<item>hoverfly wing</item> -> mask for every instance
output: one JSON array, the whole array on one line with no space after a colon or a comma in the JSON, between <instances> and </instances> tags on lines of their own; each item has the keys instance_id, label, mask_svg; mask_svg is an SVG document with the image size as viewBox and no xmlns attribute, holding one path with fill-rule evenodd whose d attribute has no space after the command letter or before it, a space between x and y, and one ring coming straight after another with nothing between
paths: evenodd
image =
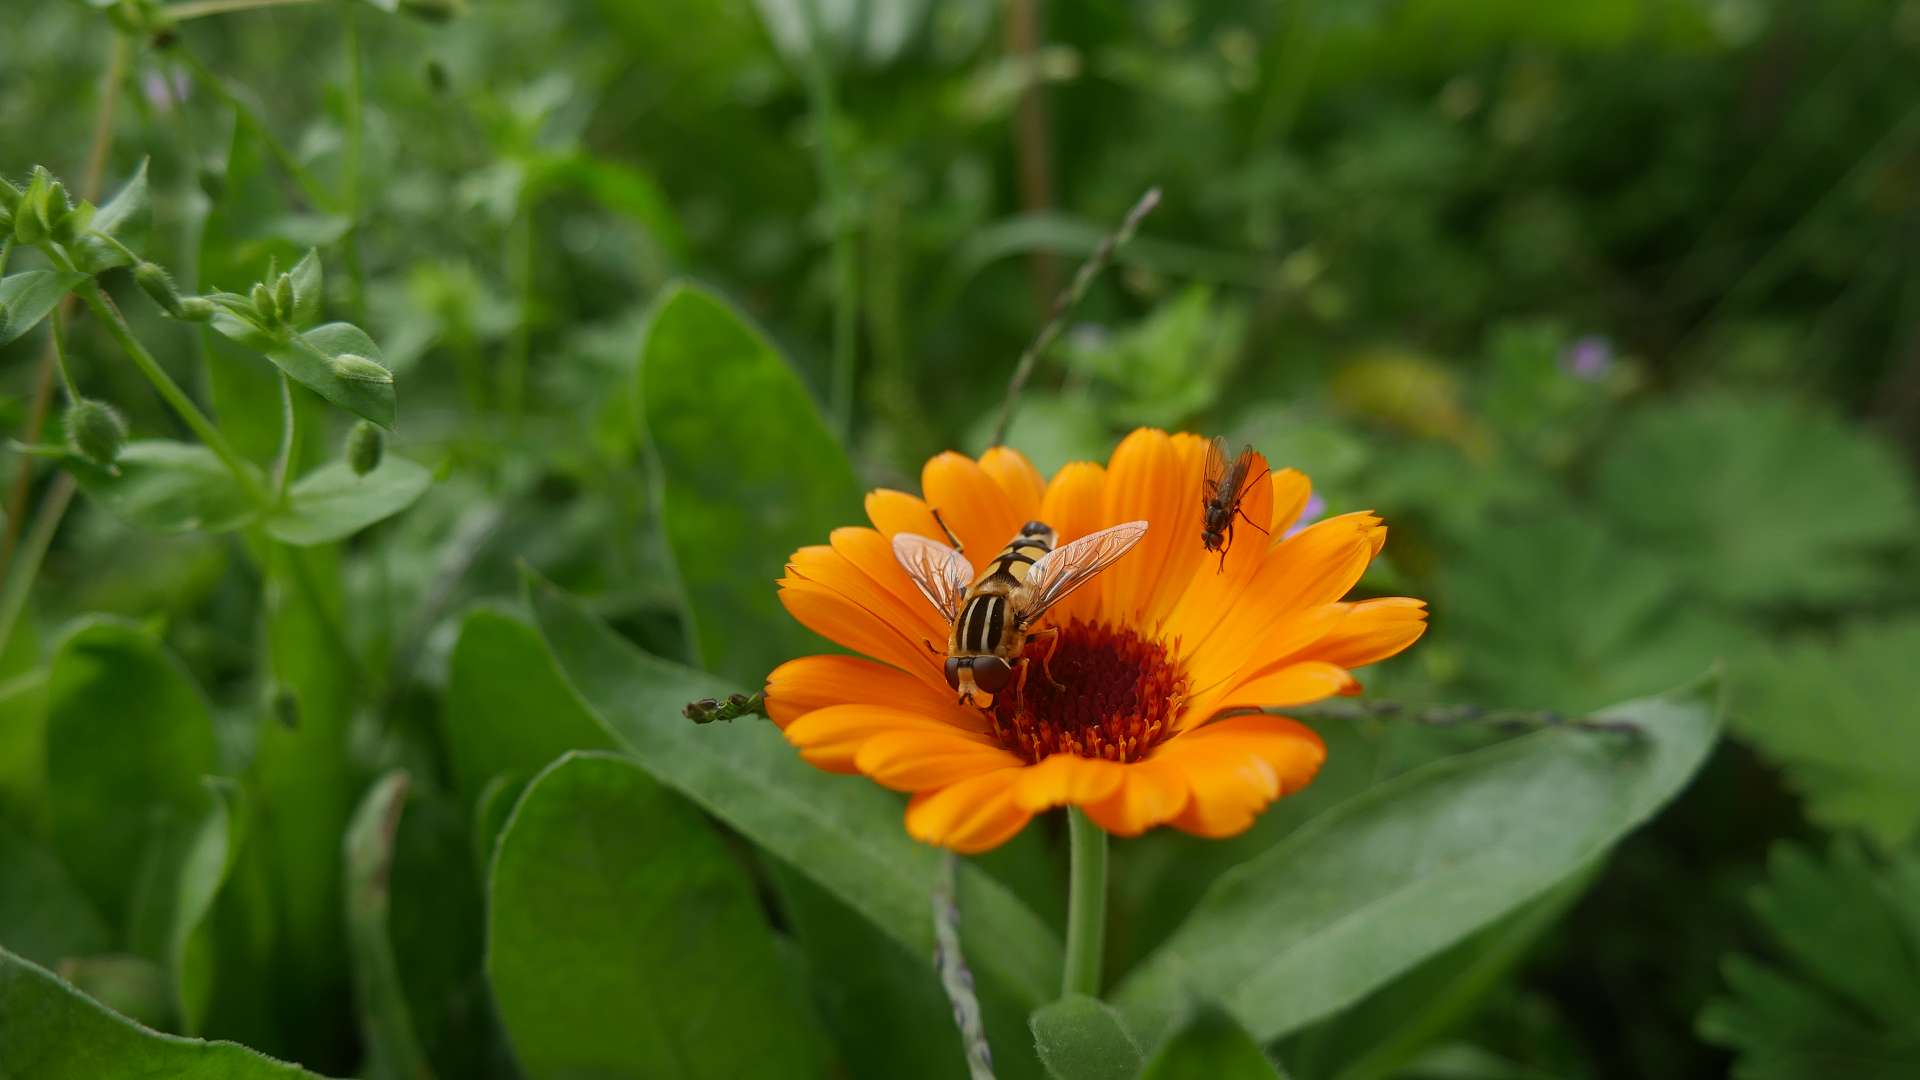
<instances>
[{"instance_id":1,"label":"hoverfly wing","mask_svg":"<svg viewBox=\"0 0 1920 1080\"><path fill-rule=\"evenodd\" d=\"M1229 460L1227 456L1227 443L1223 437L1216 436L1209 442L1203 471L1202 498L1203 505L1212 505L1217 498L1227 475Z\"/></svg>"},{"instance_id":2,"label":"hoverfly wing","mask_svg":"<svg viewBox=\"0 0 1920 1080\"><path fill-rule=\"evenodd\" d=\"M1141 520L1116 525L1087 535L1045 554L1031 566L1021 589L1020 618L1026 622L1036 620L1047 610L1086 583L1132 548L1147 532L1148 522Z\"/></svg>"},{"instance_id":3,"label":"hoverfly wing","mask_svg":"<svg viewBox=\"0 0 1920 1080\"><path fill-rule=\"evenodd\" d=\"M920 591L949 623L958 618L964 597L974 578L974 569L964 555L948 545L917 534L899 533L892 538L892 547L897 560Z\"/></svg>"}]
</instances>

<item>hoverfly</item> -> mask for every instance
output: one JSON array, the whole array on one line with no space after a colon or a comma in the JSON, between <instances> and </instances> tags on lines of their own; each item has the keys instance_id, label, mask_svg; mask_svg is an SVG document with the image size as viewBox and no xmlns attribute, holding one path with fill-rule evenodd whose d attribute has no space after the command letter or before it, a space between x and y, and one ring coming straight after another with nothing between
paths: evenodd
<instances>
[{"instance_id":1,"label":"hoverfly","mask_svg":"<svg viewBox=\"0 0 1920 1080\"><path fill-rule=\"evenodd\" d=\"M1048 636L1050 645L1041 659L1042 672L1059 689L1046 665L1058 643L1058 628L1033 631L1032 626L1052 607L1126 553L1147 532L1147 521L1132 521L1100 530L1055 549L1056 531L1044 522L1029 521L977 577L959 542L935 512L935 519L953 542L953 547L917 534L897 533L892 542L896 558L921 592L951 626L944 669L947 682L960 696L960 703L989 707L993 696L1014 683L1016 696L1024 686L1028 662L1022 654L1029 637ZM930 640L926 642L929 651L941 652Z\"/></svg>"},{"instance_id":2,"label":"hoverfly","mask_svg":"<svg viewBox=\"0 0 1920 1080\"><path fill-rule=\"evenodd\" d=\"M1217 573L1222 572L1227 550L1232 541L1236 517L1265 534L1269 531L1242 512L1241 502L1247 490L1259 477L1251 474L1256 453L1249 444L1229 463L1226 440L1216 437L1209 445L1204 468L1202 491L1203 520L1202 541L1207 552L1219 551L1221 557Z\"/></svg>"}]
</instances>

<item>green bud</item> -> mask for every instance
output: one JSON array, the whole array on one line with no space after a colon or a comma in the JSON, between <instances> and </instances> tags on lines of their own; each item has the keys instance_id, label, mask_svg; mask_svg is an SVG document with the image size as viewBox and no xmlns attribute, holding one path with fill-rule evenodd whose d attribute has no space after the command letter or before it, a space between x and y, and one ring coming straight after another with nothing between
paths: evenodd
<instances>
[{"instance_id":1,"label":"green bud","mask_svg":"<svg viewBox=\"0 0 1920 1080\"><path fill-rule=\"evenodd\" d=\"M442 24L465 14L465 0L399 0L399 7L402 12L427 22Z\"/></svg>"},{"instance_id":2,"label":"green bud","mask_svg":"<svg viewBox=\"0 0 1920 1080\"><path fill-rule=\"evenodd\" d=\"M134 267L133 275L136 282L163 311L177 319L186 318L183 300L165 268L151 262L142 261Z\"/></svg>"},{"instance_id":3,"label":"green bud","mask_svg":"<svg viewBox=\"0 0 1920 1080\"><path fill-rule=\"evenodd\" d=\"M217 311L216 305L205 297L192 296L181 298L181 311L175 316L183 321L196 322L204 322L210 320Z\"/></svg>"},{"instance_id":4,"label":"green bud","mask_svg":"<svg viewBox=\"0 0 1920 1080\"><path fill-rule=\"evenodd\" d=\"M72 245L89 231L96 209L92 203L84 202L64 213L52 224L51 233L54 239L64 245Z\"/></svg>"},{"instance_id":5,"label":"green bud","mask_svg":"<svg viewBox=\"0 0 1920 1080\"><path fill-rule=\"evenodd\" d=\"M36 167L28 187L17 202L13 225L15 238L23 245L36 245L45 241L51 233L52 219L49 214L48 203L51 186L54 182L45 167Z\"/></svg>"},{"instance_id":6,"label":"green bud","mask_svg":"<svg viewBox=\"0 0 1920 1080\"><path fill-rule=\"evenodd\" d=\"M264 283L256 283L250 291L250 300L255 313L263 324L270 327L278 324L281 320L282 313L274 294Z\"/></svg>"},{"instance_id":7,"label":"green bud","mask_svg":"<svg viewBox=\"0 0 1920 1080\"><path fill-rule=\"evenodd\" d=\"M291 275L282 273L275 283L273 291L274 301L279 311L290 318L296 308L295 293Z\"/></svg>"},{"instance_id":8,"label":"green bud","mask_svg":"<svg viewBox=\"0 0 1920 1080\"><path fill-rule=\"evenodd\" d=\"M379 427L367 420L360 420L349 432L345 446L345 459L356 476L365 476L379 466L384 452L384 434Z\"/></svg>"},{"instance_id":9,"label":"green bud","mask_svg":"<svg viewBox=\"0 0 1920 1080\"><path fill-rule=\"evenodd\" d=\"M116 409L107 403L91 399L79 399L68 409L65 419L66 436L69 446L74 453L102 468L111 469L127 439L127 425Z\"/></svg>"},{"instance_id":10,"label":"green bud","mask_svg":"<svg viewBox=\"0 0 1920 1080\"><path fill-rule=\"evenodd\" d=\"M10 213L16 208L23 192L8 181L4 177L0 177L0 210L4 210Z\"/></svg>"},{"instance_id":11,"label":"green bud","mask_svg":"<svg viewBox=\"0 0 1920 1080\"><path fill-rule=\"evenodd\" d=\"M377 383L392 383L392 374L382 365L366 357L350 353L341 353L331 359L331 369L334 375L340 378L355 381Z\"/></svg>"}]
</instances>

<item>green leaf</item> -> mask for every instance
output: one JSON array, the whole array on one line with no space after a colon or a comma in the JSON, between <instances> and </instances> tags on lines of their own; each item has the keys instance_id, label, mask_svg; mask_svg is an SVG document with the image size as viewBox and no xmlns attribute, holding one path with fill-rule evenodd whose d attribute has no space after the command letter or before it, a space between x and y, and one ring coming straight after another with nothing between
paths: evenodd
<instances>
[{"instance_id":1,"label":"green leaf","mask_svg":"<svg viewBox=\"0 0 1920 1080\"><path fill-rule=\"evenodd\" d=\"M314 1074L229 1042L210 1042L159 1034L116 1015L46 970L0 948L0 1076L53 1080L105 1080L124 1077L165 1077L169 1080L312 1080Z\"/></svg>"},{"instance_id":2,"label":"green leaf","mask_svg":"<svg viewBox=\"0 0 1920 1080\"><path fill-rule=\"evenodd\" d=\"M0 345L5 345L24 335L45 318L74 287L86 279L86 275L52 270L31 270L0 278Z\"/></svg>"},{"instance_id":3,"label":"green leaf","mask_svg":"<svg viewBox=\"0 0 1920 1080\"><path fill-rule=\"evenodd\" d=\"M1782 399L1705 398L1643 410L1622 427L1598 471L1596 492L1610 514L1639 542L1650 545L1678 564L1690 584L1715 599L1746 605L1814 604L1831 606L1870 597L1885 586L1879 555L1910 540L1920 522L1909 477L1893 447L1825 412Z\"/></svg>"},{"instance_id":4,"label":"green leaf","mask_svg":"<svg viewBox=\"0 0 1920 1080\"><path fill-rule=\"evenodd\" d=\"M1170 1035L1139 1074L1140 1080L1274 1080L1282 1075L1265 1055L1259 1044L1227 1011L1207 1005L1199 1009Z\"/></svg>"},{"instance_id":5,"label":"green leaf","mask_svg":"<svg viewBox=\"0 0 1920 1080\"><path fill-rule=\"evenodd\" d=\"M365 475L356 475L346 462L330 462L303 476L288 489L285 504L266 519L268 533L284 543L305 546L328 543L345 538L408 508L432 485L432 472L416 463L390 454L383 456L379 466Z\"/></svg>"},{"instance_id":6,"label":"green leaf","mask_svg":"<svg viewBox=\"0 0 1920 1080\"><path fill-rule=\"evenodd\" d=\"M1373 788L1319 817L1277 846L1217 880L1187 922L1121 982L1113 998L1137 1031L1162 1032L1178 999L1188 991L1228 1007L1261 1041L1270 1041L1345 1007L1402 972L1544 892L1607 850L1682 789L1716 741L1720 713L1708 687L1700 684L1664 696L1620 705L1607 714L1642 726L1641 736L1602 736L1563 729L1547 730L1417 768Z\"/></svg>"},{"instance_id":7,"label":"green leaf","mask_svg":"<svg viewBox=\"0 0 1920 1080\"><path fill-rule=\"evenodd\" d=\"M705 667L740 681L757 681L779 663L804 653L821 651L820 641L785 613L772 586L792 552L804 545L825 543L831 529L861 520L862 493L847 459L797 374L769 343L722 300L694 286L668 288L654 310L642 352L639 380L647 430L657 458L663 487L660 504L663 525L687 599L697 654Z\"/></svg>"},{"instance_id":8,"label":"green leaf","mask_svg":"<svg viewBox=\"0 0 1920 1080\"><path fill-rule=\"evenodd\" d=\"M1770 880L1755 893L1753 907L1785 954L1778 965L1732 954L1723 965L1731 996L1711 1001L1699 1020L1700 1035L1739 1054L1733 1075L1744 1080L1828 1080L1833 1077L1893 1080L1920 1074L1920 968L1920 858L1906 852L1887 864L1875 864L1853 846L1839 845L1824 862L1785 846L1772 855Z\"/></svg>"},{"instance_id":9,"label":"green leaf","mask_svg":"<svg viewBox=\"0 0 1920 1080\"><path fill-rule=\"evenodd\" d=\"M56 647L50 668L47 759L55 841L77 882L111 920L120 921L129 915L136 869L153 834L151 819L157 812L191 816L204 805L203 775L214 771L217 763L214 729L205 699L185 669L153 638L131 623L96 617L81 621Z\"/></svg>"},{"instance_id":10,"label":"green leaf","mask_svg":"<svg viewBox=\"0 0 1920 1080\"><path fill-rule=\"evenodd\" d=\"M483 608L471 612L464 620L449 663L445 723L454 774L461 790L471 796L502 774L514 774L520 783L568 750L615 749L617 742L591 713L576 700L538 632L520 618L502 611ZM539 723L528 723L528 717L540 717Z\"/></svg>"},{"instance_id":11,"label":"green leaf","mask_svg":"<svg viewBox=\"0 0 1920 1080\"><path fill-rule=\"evenodd\" d=\"M310 249L290 270L294 296L294 309L289 315L289 321L296 326L306 326L319 318L323 300L323 268L317 250Z\"/></svg>"},{"instance_id":12,"label":"green leaf","mask_svg":"<svg viewBox=\"0 0 1920 1080\"><path fill-rule=\"evenodd\" d=\"M664 789L626 759L600 754L569 754L535 778L516 809L498 846L490 881L487 969L499 1011L520 1063L535 1076L658 1077L801 1077L822 1075L800 992L786 978L748 876L695 808Z\"/></svg>"},{"instance_id":13,"label":"green leaf","mask_svg":"<svg viewBox=\"0 0 1920 1080\"><path fill-rule=\"evenodd\" d=\"M395 770L382 777L367 791L348 828L345 843L345 904L349 946L353 954L355 995L368 1048L367 1074L376 1080L423 1080L431 1075L413 1024L389 934L390 890L396 839L410 781L405 770Z\"/></svg>"},{"instance_id":14,"label":"green leaf","mask_svg":"<svg viewBox=\"0 0 1920 1080\"><path fill-rule=\"evenodd\" d=\"M1736 669L1732 723L1735 731L1785 770L1789 784L1806 800L1809 817L1829 829L1859 828L1888 850L1905 844L1920 832L1920 726L1913 723L1914 703L1920 699L1920 670L1912 661L1920 652L1920 618L1853 625L1834 640L1800 639L1760 652Z\"/></svg>"},{"instance_id":15,"label":"green leaf","mask_svg":"<svg viewBox=\"0 0 1920 1080\"><path fill-rule=\"evenodd\" d=\"M1139 1074L1143 1061L1142 1052L1118 1013L1104 1002L1085 994L1070 994L1036 1011L1029 1021L1039 1056L1054 1080L1131 1080Z\"/></svg>"},{"instance_id":16,"label":"green leaf","mask_svg":"<svg viewBox=\"0 0 1920 1080\"><path fill-rule=\"evenodd\" d=\"M366 376L341 375L331 361L343 355L357 356L382 366L382 356L376 344L360 328L340 321L293 335L293 340L265 348L265 355L292 379L308 387L333 404L391 430L395 414L395 391L391 375L369 369Z\"/></svg>"},{"instance_id":17,"label":"green leaf","mask_svg":"<svg viewBox=\"0 0 1920 1080\"><path fill-rule=\"evenodd\" d=\"M87 896L79 890L59 860L26 837L0 829L0 894L0 944L35 963L57 965L64 960L107 950L112 939L109 929Z\"/></svg>"},{"instance_id":18,"label":"green leaf","mask_svg":"<svg viewBox=\"0 0 1920 1080\"><path fill-rule=\"evenodd\" d=\"M618 637L564 593L529 576L527 601L567 681L626 751L657 780L680 791L763 849L808 876L877 925L913 957L932 958L934 945L929 902L940 853L906 836L899 797L864 779L828 774L805 763L772 725L746 721L697 728L679 713L686 701L731 693L733 685L643 653ZM984 989L1005 994L1026 1012L1053 998L1063 957L1057 936L1004 887L964 860L956 870L965 954Z\"/></svg>"},{"instance_id":19,"label":"green leaf","mask_svg":"<svg viewBox=\"0 0 1920 1080\"><path fill-rule=\"evenodd\" d=\"M148 160L143 158L135 173L109 201L98 209L90 224L90 231L108 235L137 250L150 229L152 217L148 177ZM118 246L104 243L96 237L83 235L75 245L73 254L82 269L93 274L128 264L128 259Z\"/></svg>"},{"instance_id":20,"label":"green leaf","mask_svg":"<svg viewBox=\"0 0 1920 1080\"><path fill-rule=\"evenodd\" d=\"M238 784L225 778L201 777L202 797L196 804L157 813L138 881L128 936L135 950L158 965L164 976L173 1014L184 1031L194 1035L203 1032L214 993L215 970L209 921L216 900L235 864L245 833L245 801Z\"/></svg>"},{"instance_id":21,"label":"green leaf","mask_svg":"<svg viewBox=\"0 0 1920 1080\"><path fill-rule=\"evenodd\" d=\"M158 532L222 532L238 528L253 519L257 509L219 458L204 446L165 440L139 440L127 443L115 463L116 475L71 454L63 460L83 489L111 513L135 525Z\"/></svg>"}]
</instances>

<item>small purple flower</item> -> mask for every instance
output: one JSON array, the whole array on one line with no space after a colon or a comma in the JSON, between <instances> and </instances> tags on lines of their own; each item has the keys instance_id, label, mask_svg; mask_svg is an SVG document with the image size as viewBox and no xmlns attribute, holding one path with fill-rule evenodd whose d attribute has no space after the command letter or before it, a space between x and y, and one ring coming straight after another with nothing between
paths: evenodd
<instances>
[{"instance_id":1,"label":"small purple flower","mask_svg":"<svg viewBox=\"0 0 1920 1080\"><path fill-rule=\"evenodd\" d=\"M1291 537L1315 522L1325 513L1326 507L1325 500L1317 491L1310 495L1299 517L1295 522L1283 535L1283 539Z\"/></svg>"},{"instance_id":2,"label":"small purple flower","mask_svg":"<svg viewBox=\"0 0 1920 1080\"><path fill-rule=\"evenodd\" d=\"M152 107L163 114L186 100L190 85L187 75L184 71L148 68L142 78L142 92Z\"/></svg>"},{"instance_id":3,"label":"small purple flower","mask_svg":"<svg viewBox=\"0 0 1920 1080\"><path fill-rule=\"evenodd\" d=\"M1603 378L1611 369L1615 356L1611 342L1605 337L1597 335L1587 335L1576 340L1563 351L1560 358L1560 367L1575 378L1591 382Z\"/></svg>"}]
</instances>

